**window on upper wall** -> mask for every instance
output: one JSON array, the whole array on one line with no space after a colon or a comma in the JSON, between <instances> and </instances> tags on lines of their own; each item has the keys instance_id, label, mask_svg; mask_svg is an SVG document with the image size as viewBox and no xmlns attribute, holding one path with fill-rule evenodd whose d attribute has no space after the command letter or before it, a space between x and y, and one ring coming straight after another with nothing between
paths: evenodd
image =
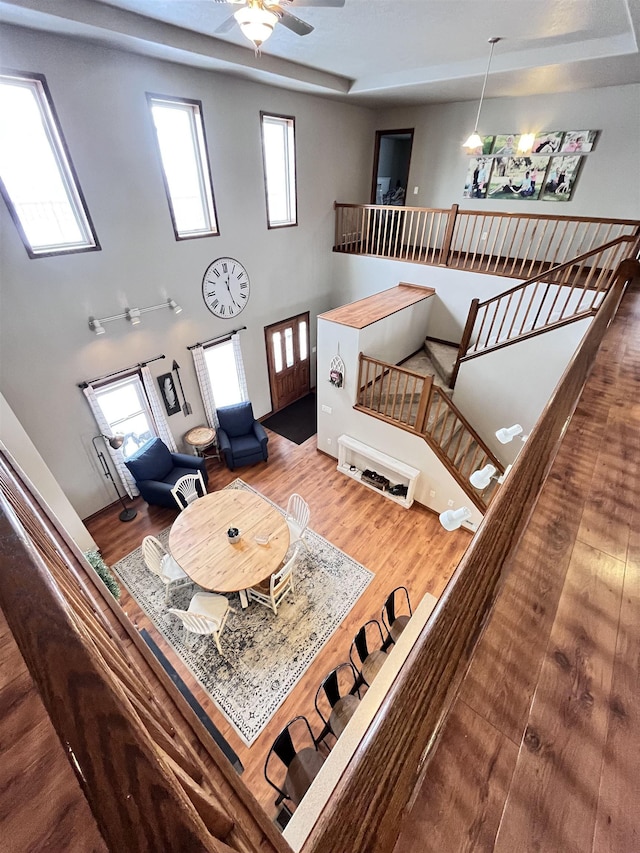
<instances>
[{"instance_id":1,"label":"window on upper wall","mask_svg":"<svg viewBox=\"0 0 640 853\"><path fill-rule=\"evenodd\" d=\"M273 228L297 225L297 203L295 141L295 119L291 117L271 115L261 112L261 127L268 224L269 228Z\"/></svg>"},{"instance_id":2,"label":"window on upper wall","mask_svg":"<svg viewBox=\"0 0 640 853\"><path fill-rule=\"evenodd\" d=\"M37 74L0 74L0 188L30 258L100 249L54 109L44 76Z\"/></svg>"},{"instance_id":3,"label":"window on upper wall","mask_svg":"<svg viewBox=\"0 0 640 853\"><path fill-rule=\"evenodd\" d=\"M110 428L110 434L122 433L125 437L121 450L124 457L128 457L134 453L157 433L149 404L140 376L136 374L126 378L107 383L95 388L95 395Z\"/></svg>"},{"instance_id":4,"label":"window on upper wall","mask_svg":"<svg viewBox=\"0 0 640 853\"><path fill-rule=\"evenodd\" d=\"M188 239L219 234L202 114L202 104L198 101L147 94L157 137L163 173L163 177L176 239Z\"/></svg>"}]
</instances>

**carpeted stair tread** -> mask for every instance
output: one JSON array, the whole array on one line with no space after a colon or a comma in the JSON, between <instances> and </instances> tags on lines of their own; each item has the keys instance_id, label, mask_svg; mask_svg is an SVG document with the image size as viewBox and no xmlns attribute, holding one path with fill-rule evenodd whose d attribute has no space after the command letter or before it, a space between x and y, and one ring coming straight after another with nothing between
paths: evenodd
<instances>
[{"instance_id":1,"label":"carpeted stair tread","mask_svg":"<svg viewBox=\"0 0 640 853\"><path fill-rule=\"evenodd\" d=\"M450 382L458 351L458 347L436 342L426 339L424 344L424 348L428 356L443 384L448 387Z\"/></svg>"}]
</instances>

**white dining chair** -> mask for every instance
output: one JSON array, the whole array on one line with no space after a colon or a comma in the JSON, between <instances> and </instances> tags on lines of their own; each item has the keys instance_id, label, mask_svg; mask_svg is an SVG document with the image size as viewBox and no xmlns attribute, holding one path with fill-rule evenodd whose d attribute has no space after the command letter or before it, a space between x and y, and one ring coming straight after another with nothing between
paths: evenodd
<instances>
[{"instance_id":1,"label":"white dining chair","mask_svg":"<svg viewBox=\"0 0 640 853\"><path fill-rule=\"evenodd\" d=\"M195 642L198 636L212 635L220 655L221 653L220 636L225 626L230 612L236 612L229 604L228 599L222 595L211 593L198 592L192 598L187 611L171 607L167 612L176 616L182 621L186 637L193 635L190 643L187 639L187 646L191 648Z\"/></svg>"},{"instance_id":2,"label":"white dining chair","mask_svg":"<svg viewBox=\"0 0 640 853\"><path fill-rule=\"evenodd\" d=\"M197 472L187 474L180 478L171 490L171 492L180 510L184 508L200 497L206 494L206 487L203 480L201 472Z\"/></svg>"},{"instance_id":3,"label":"white dining chair","mask_svg":"<svg viewBox=\"0 0 640 853\"><path fill-rule=\"evenodd\" d=\"M289 528L291 543L301 542L308 551L308 546L304 538L310 518L310 508L306 501L298 494L295 493L290 496L287 507L285 519Z\"/></svg>"},{"instance_id":4,"label":"white dining chair","mask_svg":"<svg viewBox=\"0 0 640 853\"><path fill-rule=\"evenodd\" d=\"M165 604L167 603L171 589L187 584L193 583L179 565L167 551L156 537L149 535L142 540L142 552L144 561L147 568L161 579L165 585Z\"/></svg>"},{"instance_id":5,"label":"white dining chair","mask_svg":"<svg viewBox=\"0 0 640 853\"><path fill-rule=\"evenodd\" d=\"M285 596L290 593L295 601L295 587L293 575L293 571L299 556L301 543L298 542L289 558L280 569L264 581L257 585L246 590L249 600L254 600L272 609L277 616L278 608Z\"/></svg>"}]
</instances>

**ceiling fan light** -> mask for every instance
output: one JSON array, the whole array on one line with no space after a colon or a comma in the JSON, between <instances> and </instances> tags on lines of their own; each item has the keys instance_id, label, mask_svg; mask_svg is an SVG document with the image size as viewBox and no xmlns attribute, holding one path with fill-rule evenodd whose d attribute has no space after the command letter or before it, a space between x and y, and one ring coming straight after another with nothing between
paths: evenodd
<instances>
[{"instance_id":1,"label":"ceiling fan light","mask_svg":"<svg viewBox=\"0 0 640 853\"><path fill-rule=\"evenodd\" d=\"M234 16L240 27L244 35L254 44L257 49L270 37L278 20L277 14L269 10L257 5L251 5L242 8L235 12Z\"/></svg>"}]
</instances>

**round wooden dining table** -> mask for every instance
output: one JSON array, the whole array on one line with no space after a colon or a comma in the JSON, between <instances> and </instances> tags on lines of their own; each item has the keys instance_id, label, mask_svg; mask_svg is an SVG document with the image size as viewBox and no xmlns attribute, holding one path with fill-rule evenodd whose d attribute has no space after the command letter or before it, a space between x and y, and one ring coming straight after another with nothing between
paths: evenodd
<instances>
[{"instance_id":1,"label":"round wooden dining table","mask_svg":"<svg viewBox=\"0 0 640 853\"><path fill-rule=\"evenodd\" d=\"M169 537L169 548L173 557L192 581L204 589L217 592L239 592L243 609L248 603L245 590L265 580L280 566L290 544L289 528L281 512L259 495L249 491L225 489L204 495L193 502L182 511L172 526ZM229 542L227 530L233 527L240 530L240 539L234 543Z\"/></svg>"}]
</instances>

